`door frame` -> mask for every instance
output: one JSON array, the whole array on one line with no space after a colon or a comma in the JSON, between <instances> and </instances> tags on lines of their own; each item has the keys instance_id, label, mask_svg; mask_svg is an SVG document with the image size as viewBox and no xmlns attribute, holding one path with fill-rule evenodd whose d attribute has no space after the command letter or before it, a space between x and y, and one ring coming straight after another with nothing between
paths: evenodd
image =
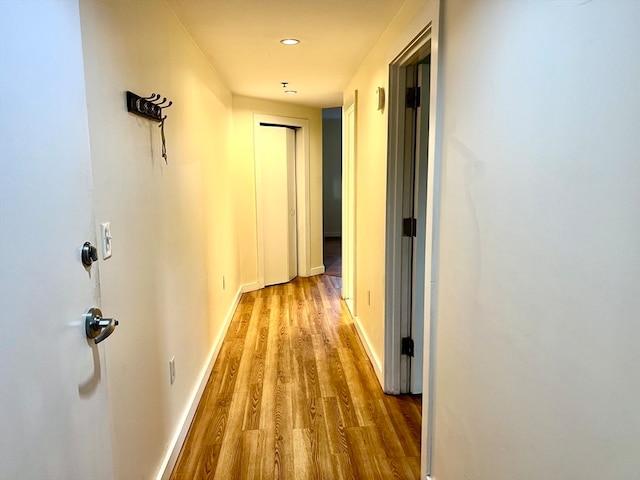
<instances>
[{"instance_id":1,"label":"door frame","mask_svg":"<svg viewBox=\"0 0 640 480\"><path fill-rule=\"evenodd\" d=\"M356 132L357 124L357 91L355 91L353 98L349 98L343 107L343 133L342 200L342 296L352 316L356 317L356 300L355 296L356 274L356 254L355 250L356 236L356 168L357 136Z\"/></svg>"},{"instance_id":2,"label":"door frame","mask_svg":"<svg viewBox=\"0 0 640 480\"><path fill-rule=\"evenodd\" d=\"M391 63L389 69L389 119L387 173L386 251L385 266L386 277L385 290L385 332L384 389L386 393L397 394L402 393L401 376L401 349L402 333L401 316L402 298L400 294L402 282L402 236L398 234L401 230L403 215L403 182L405 147L405 91L406 87L405 74L406 68L415 62L416 58L422 51L429 52L431 45L431 25L427 25L418 35ZM428 284L429 275L425 275L425 285ZM428 320L425 317L425 332ZM431 135L429 135L429 145L431 145ZM429 159L432 152L428 151Z\"/></svg>"},{"instance_id":3,"label":"door frame","mask_svg":"<svg viewBox=\"0 0 640 480\"><path fill-rule=\"evenodd\" d=\"M265 257L263 241L264 237L263 192L261 178L262 170L257 156L258 138L261 125L280 125L284 127L294 128L296 133L296 201L297 233L297 250L298 276L306 277L311 276L310 254L310 190L309 186L310 152L310 134L309 121L305 119L259 114L254 114L254 152L256 203L256 224L258 279L259 288L264 288L265 284L264 277L264 261Z\"/></svg>"},{"instance_id":4,"label":"door frame","mask_svg":"<svg viewBox=\"0 0 640 480\"><path fill-rule=\"evenodd\" d=\"M421 448L421 478L426 478L432 472L433 429L435 386L435 377L438 273L437 254L438 249L437 226L439 222L439 201L441 160L440 119L438 96L439 56L439 16L440 2L436 2L433 20L409 42L389 65L388 166L387 191L387 225L401 225L402 221L402 160L404 156L404 69L422 49L428 48L431 56L429 106L427 193L425 268L423 362L422 437ZM384 388L386 393L399 393L400 379L401 323L398 289L400 282L401 243L387 226L385 269L386 274L385 297Z\"/></svg>"}]
</instances>

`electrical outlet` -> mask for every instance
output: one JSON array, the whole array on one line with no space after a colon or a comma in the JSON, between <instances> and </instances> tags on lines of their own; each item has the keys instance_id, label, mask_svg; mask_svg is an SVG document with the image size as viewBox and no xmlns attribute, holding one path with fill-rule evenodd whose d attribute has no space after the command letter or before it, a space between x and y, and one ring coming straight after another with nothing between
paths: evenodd
<instances>
[{"instance_id":1,"label":"electrical outlet","mask_svg":"<svg viewBox=\"0 0 640 480\"><path fill-rule=\"evenodd\" d=\"M222 280L222 285L223 291L226 287L226 285L225 278L223 275Z\"/></svg>"},{"instance_id":2,"label":"electrical outlet","mask_svg":"<svg viewBox=\"0 0 640 480\"><path fill-rule=\"evenodd\" d=\"M169 364L170 378L170 384L173 385L175 381L176 372L175 369L175 357L174 357L170 360Z\"/></svg>"},{"instance_id":3,"label":"electrical outlet","mask_svg":"<svg viewBox=\"0 0 640 480\"><path fill-rule=\"evenodd\" d=\"M371 291L369 290L367 291L368 297L368 304L370 307L371 303Z\"/></svg>"}]
</instances>

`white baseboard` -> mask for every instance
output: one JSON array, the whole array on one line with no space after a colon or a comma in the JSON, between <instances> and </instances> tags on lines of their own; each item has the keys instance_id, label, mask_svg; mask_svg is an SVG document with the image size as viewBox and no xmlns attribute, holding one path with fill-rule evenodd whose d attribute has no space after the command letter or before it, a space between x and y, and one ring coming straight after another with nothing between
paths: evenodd
<instances>
[{"instance_id":1,"label":"white baseboard","mask_svg":"<svg viewBox=\"0 0 640 480\"><path fill-rule=\"evenodd\" d=\"M322 274L325 272L325 268L324 265L320 266L311 268L309 276L313 276Z\"/></svg>"},{"instance_id":2,"label":"white baseboard","mask_svg":"<svg viewBox=\"0 0 640 480\"><path fill-rule=\"evenodd\" d=\"M170 477L179 455L194 417L205 388L227 332L238 305L244 289L247 285L242 285L238 290L234 300L228 311L222 327L216 339L213 344L210 352L201 372L199 381L194 388L191 396L191 400L186 407L176 432L170 444L155 480L169 480Z\"/></svg>"},{"instance_id":3,"label":"white baseboard","mask_svg":"<svg viewBox=\"0 0 640 480\"><path fill-rule=\"evenodd\" d=\"M356 331L365 349L367 355L374 369L374 370L382 389L384 384L384 378L380 360L377 357L374 353L370 345L370 342L365 332L362 328L359 318L356 316L351 318L353 318Z\"/></svg>"},{"instance_id":4,"label":"white baseboard","mask_svg":"<svg viewBox=\"0 0 640 480\"><path fill-rule=\"evenodd\" d=\"M263 287L261 287L259 282L252 282L254 283L245 284L241 285L240 289L241 293L246 293L258 290Z\"/></svg>"}]
</instances>

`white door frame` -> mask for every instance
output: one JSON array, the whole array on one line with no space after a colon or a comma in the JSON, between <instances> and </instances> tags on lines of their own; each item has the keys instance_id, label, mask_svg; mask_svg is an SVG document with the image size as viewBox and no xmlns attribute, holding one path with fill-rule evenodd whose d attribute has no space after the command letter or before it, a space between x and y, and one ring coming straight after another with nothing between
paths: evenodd
<instances>
[{"instance_id":1,"label":"white door frame","mask_svg":"<svg viewBox=\"0 0 640 480\"><path fill-rule=\"evenodd\" d=\"M259 288L263 288L265 284L264 277L264 260L265 256L263 240L264 236L263 211L263 195L261 177L261 166L257 156L260 126L265 124L272 125L278 125L295 128L296 134L296 182L297 222L297 242L298 272L299 276L307 277L311 275L310 256L310 196L309 191L310 145L310 136L309 121L304 119L258 114L254 114L254 150L256 202L257 242L258 278Z\"/></svg>"},{"instance_id":2,"label":"white door frame","mask_svg":"<svg viewBox=\"0 0 640 480\"><path fill-rule=\"evenodd\" d=\"M342 296L346 303L352 316L356 317L356 302L355 293L356 271L355 253L356 235L356 208L355 204L356 198L356 143L357 105L357 90L353 98L348 100L343 107L343 145L342 188L342 290Z\"/></svg>"},{"instance_id":3,"label":"white door frame","mask_svg":"<svg viewBox=\"0 0 640 480\"><path fill-rule=\"evenodd\" d=\"M401 163L403 157L404 127L404 77L401 69L412 61L420 50L429 46L431 58L428 143L428 171L426 225L425 237L427 244L425 254L424 330L422 423L421 462L421 478L426 478L432 471L434 388L436 343L437 307L438 267L437 262L438 240L435 234L438 222L441 153L440 132L440 119L438 97L439 54L438 49L439 27L439 2L435 2L435 10L432 21L408 44L390 64L389 77L389 94L388 181L388 198L387 217L392 222L401 223L401 205L394 204L398 187ZM387 287L385 294L385 331L384 390L389 393L398 393L400 382L399 353L401 345L399 306L395 289L400 273L400 244L388 234L386 248L390 252L385 261Z\"/></svg>"}]
</instances>

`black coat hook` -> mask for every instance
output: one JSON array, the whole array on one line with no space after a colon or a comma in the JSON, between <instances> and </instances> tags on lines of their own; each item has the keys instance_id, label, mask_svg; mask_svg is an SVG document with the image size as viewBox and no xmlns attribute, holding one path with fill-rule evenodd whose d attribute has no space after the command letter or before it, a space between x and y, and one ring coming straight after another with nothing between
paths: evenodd
<instances>
[{"instance_id":1,"label":"black coat hook","mask_svg":"<svg viewBox=\"0 0 640 480\"><path fill-rule=\"evenodd\" d=\"M174 103L158 93L154 93L149 97L141 97L129 91L126 94L127 111L159 122L163 120L162 109L169 107Z\"/></svg>"},{"instance_id":2,"label":"black coat hook","mask_svg":"<svg viewBox=\"0 0 640 480\"><path fill-rule=\"evenodd\" d=\"M166 141L164 128L167 115L162 115L162 109L171 107L174 103L163 96L160 102L161 95L158 93L154 93L149 97L141 97L127 90L126 95L127 111L159 122L159 128L161 129L162 149L162 156L165 162L168 163L166 147Z\"/></svg>"}]
</instances>

